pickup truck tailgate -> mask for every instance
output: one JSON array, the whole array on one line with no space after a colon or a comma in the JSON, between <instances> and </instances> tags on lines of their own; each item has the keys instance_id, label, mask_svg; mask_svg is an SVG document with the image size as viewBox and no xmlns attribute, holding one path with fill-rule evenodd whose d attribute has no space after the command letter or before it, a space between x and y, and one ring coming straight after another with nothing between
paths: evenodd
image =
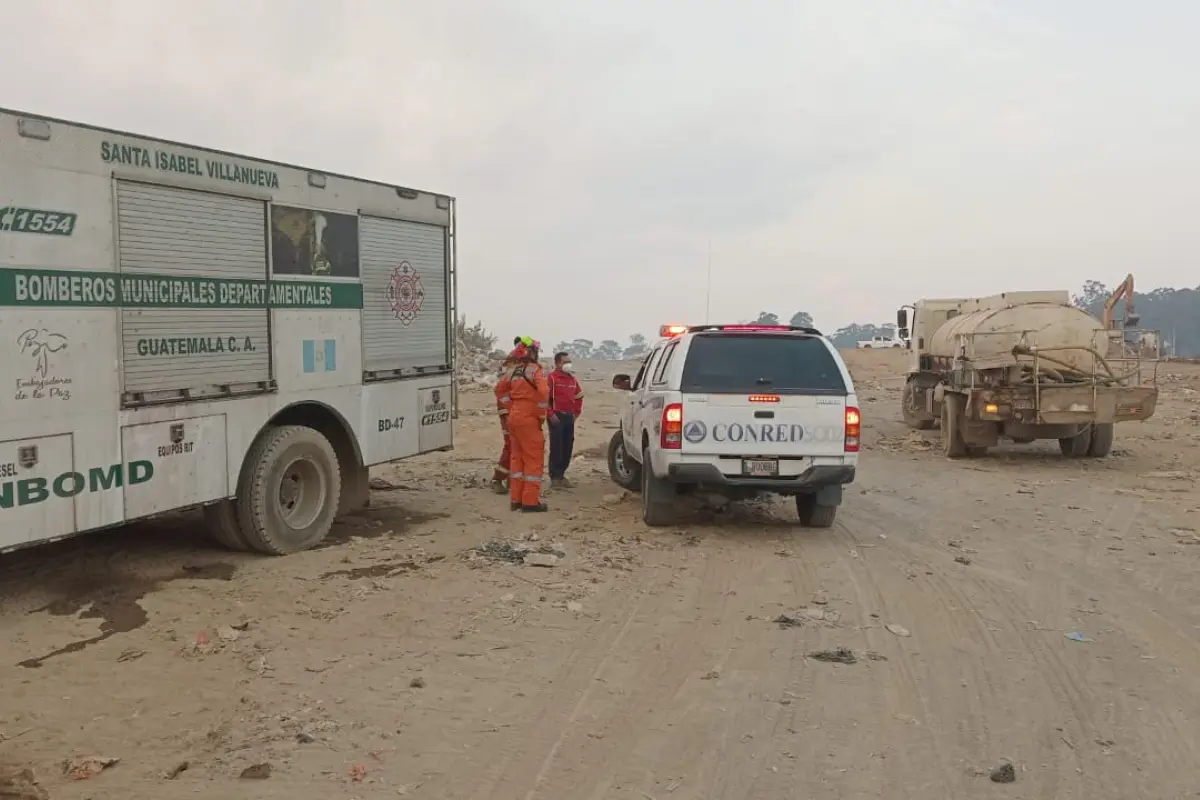
<instances>
[{"instance_id":1,"label":"pickup truck tailgate","mask_svg":"<svg viewBox=\"0 0 1200 800\"><path fill-rule=\"evenodd\" d=\"M687 455L800 457L841 456L845 454L845 396L797 395L694 394L684 396L682 453Z\"/></svg>"}]
</instances>

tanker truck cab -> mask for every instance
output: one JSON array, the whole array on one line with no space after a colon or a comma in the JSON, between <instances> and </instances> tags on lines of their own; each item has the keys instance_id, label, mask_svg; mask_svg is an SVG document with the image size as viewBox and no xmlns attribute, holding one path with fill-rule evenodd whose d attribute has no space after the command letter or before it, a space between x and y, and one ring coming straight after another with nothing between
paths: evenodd
<instances>
[{"instance_id":1,"label":"tanker truck cab","mask_svg":"<svg viewBox=\"0 0 1200 800\"><path fill-rule=\"evenodd\" d=\"M616 375L612 386L626 393L621 404L618 429L609 445L609 472L616 483L642 495L643 520L652 526L671 523L676 495L698 492L715 493L735 501L765 494L794 496L800 523L812 527L830 527L842 498L842 486L854 480L859 448L860 414L851 376L834 346L816 329L787 326L737 325L663 326L659 340L634 376Z\"/></svg>"},{"instance_id":2,"label":"tanker truck cab","mask_svg":"<svg viewBox=\"0 0 1200 800\"><path fill-rule=\"evenodd\" d=\"M1055 439L1065 458L1104 457L1111 453L1116 423L1147 420L1156 410L1157 392L1154 359L1105 357L1109 335L1100 321L1070 304L1067 291L1009 292L982 298L928 299L900 309L896 317L900 333L911 332L910 362L901 401L903 418L910 427L924 431L940 425L944 454L951 459L982 455L1002 438L1024 445L1039 439Z\"/></svg>"}]
</instances>

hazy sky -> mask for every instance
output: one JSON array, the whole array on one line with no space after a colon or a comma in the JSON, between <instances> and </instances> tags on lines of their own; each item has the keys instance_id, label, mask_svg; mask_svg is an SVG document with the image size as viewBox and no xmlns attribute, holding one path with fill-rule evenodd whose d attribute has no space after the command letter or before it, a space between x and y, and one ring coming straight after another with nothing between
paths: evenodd
<instances>
[{"instance_id":1,"label":"hazy sky","mask_svg":"<svg viewBox=\"0 0 1200 800\"><path fill-rule=\"evenodd\" d=\"M714 2L710 0L521 0L355 1L12 0L4 3L3 106L452 194L459 198L460 307L507 338L519 332L545 339L621 337L671 321L703 321L710 238L713 322L808 309L822 328L892 320L896 306L923 296L972 295L1015 289L1074 289L1091 276L1113 285L1132 270L1140 287L1197 285L1200 238L1200 4L1190 0L824 0Z\"/></svg>"}]
</instances>

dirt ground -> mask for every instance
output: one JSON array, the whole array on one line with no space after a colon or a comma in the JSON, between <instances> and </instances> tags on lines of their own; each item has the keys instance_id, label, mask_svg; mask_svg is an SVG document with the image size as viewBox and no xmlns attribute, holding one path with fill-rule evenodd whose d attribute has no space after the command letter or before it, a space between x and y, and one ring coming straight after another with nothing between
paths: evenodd
<instances>
[{"instance_id":1,"label":"dirt ground","mask_svg":"<svg viewBox=\"0 0 1200 800\"><path fill-rule=\"evenodd\" d=\"M207 546L193 517L140 525L0 558L0 680L0 763L30 768L51 798L419 798L489 800L876 798L1179 798L1200 793L1200 532L1200 366L1161 364L1163 399L1153 421L1119 427L1115 456L1099 462L1063 462L1052 443L1001 447L986 459L948 463L937 450L937 433L910 433L899 421L900 352L847 353L862 398L866 450L833 530L801 530L786 502L689 511L676 528L646 529L635 502L607 480L603 449L614 427L613 365L581 364L590 391L572 472L577 488L551 493L549 515L513 515L485 486L499 438L486 391L464 393L456 451L381 469L373 509L339 523L327 547L282 560L231 554ZM554 567L521 565L513 544L562 554ZM814 654L849 649L855 663L828 662ZM1010 762L1015 783L993 782L991 772ZM87 775L75 781L63 771L71 761Z\"/></svg>"}]
</instances>

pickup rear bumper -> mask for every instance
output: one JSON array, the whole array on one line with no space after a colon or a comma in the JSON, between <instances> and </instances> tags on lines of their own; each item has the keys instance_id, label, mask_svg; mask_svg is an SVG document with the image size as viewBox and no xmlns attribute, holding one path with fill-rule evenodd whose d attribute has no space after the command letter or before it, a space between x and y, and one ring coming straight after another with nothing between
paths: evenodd
<instances>
[{"instance_id":1,"label":"pickup rear bumper","mask_svg":"<svg viewBox=\"0 0 1200 800\"><path fill-rule=\"evenodd\" d=\"M796 476L770 478L758 478L726 475L719 470L715 464L673 464L668 467L667 479L674 483L687 484L696 484L703 487L744 489L784 494L807 494L826 486L839 486L854 482L857 467L844 465L817 465Z\"/></svg>"}]
</instances>

